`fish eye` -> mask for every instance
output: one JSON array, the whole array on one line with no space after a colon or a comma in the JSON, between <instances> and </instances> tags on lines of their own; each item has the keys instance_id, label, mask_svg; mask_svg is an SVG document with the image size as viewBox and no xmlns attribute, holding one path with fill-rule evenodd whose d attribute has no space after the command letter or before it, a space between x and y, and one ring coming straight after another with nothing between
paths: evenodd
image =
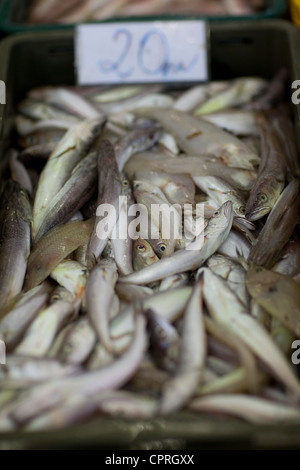
<instances>
[{"instance_id":1,"label":"fish eye","mask_svg":"<svg viewBox=\"0 0 300 470\"><path fill-rule=\"evenodd\" d=\"M268 289L269 292L272 293L277 292L277 288L274 286L270 286Z\"/></svg>"},{"instance_id":2,"label":"fish eye","mask_svg":"<svg viewBox=\"0 0 300 470\"><path fill-rule=\"evenodd\" d=\"M245 206L241 206L239 209L239 212L243 214L245 214L246 210Z\"/></svg>"},{"instance_id":3,"label":"fish eye","mask_svg":"<svg viewBox=\"0 0 300 470\"><path fill-rule=\"evenodd\" d=\"M60 295L58 294L53 294L51 297L51 301L55 301L60 300Z\"/></svg>"},{"instance_id":4,"label":"fish eye","mask_svg":"<svg viewBox=\"0 0 300 470\"><path fill-rule=\"evenodd\" d=\"M124 186L128 186L129 183L128 180L124 180L123 183Z\"/></svg>"},{"instance_id":5,"label":"fish eye","mask_svg":"<svg viewBox=\"0 0 300 470\"><path fill-rule=\"evenodd\" d=\"M267 194L262 193L258 193L257 198L260 202L266 202L268 199L266 195Z\"/></svg>"},{"instance_id":6,"label":"fish eye","mask_svg":"<svg viewBox=\"0 0 300 470\"><path fill-rule=\"evenodd\" d=\"M164 244L162 244L159 246L159 250L160 252L164 252L166 249L166 244L162 243Z\"/></svg>"},{"instance_id":7,"label":"fish eye","mask_svg":"<svg viewBox=\"0 0 300 470\"><path fill-rule=\"evenodd\" d=\"M134 189L140 188L138 187L140 186L139 183L135 183L137 184L134 184Z\"/></svg>"},{"instance_id":8,"label":"fish eye","mask_svg":"<svg viewBox=\"0 0 300 470\"><path fill-rule=\"evenodd\" d=\"M140 245L137 246L137 250L143 252L147 249L146 248L145 245L140 244Z\"/></svg>"},{"instance_id":9,"label":"fish eye","mask_svg":"<svg viewBox=\"0 0 300 470\"><path fill-rule=\"evenodd\" d=\"M216 211L215 211L213 215L215 216L219 216L220 215L220 211L218 210Z\"/></svg>"}]
</instances>

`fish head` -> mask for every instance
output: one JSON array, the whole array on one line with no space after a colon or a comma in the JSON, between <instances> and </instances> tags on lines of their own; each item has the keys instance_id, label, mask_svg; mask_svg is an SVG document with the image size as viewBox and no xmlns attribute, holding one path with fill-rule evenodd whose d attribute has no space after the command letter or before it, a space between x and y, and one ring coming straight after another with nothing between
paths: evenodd
<instances>
[{"instance_id":1,"label":"fish head","mask_svg":"<svg viewBox=\"0 0 300 470\"><path fill-rule=\"evenodd\" d=\"M133 183L133 192L136 199L137 200L139 200L140 196L146 192L150 193L153 188L153 185L145 181L139 180L134 180Z\"/></svg>"},{"instance_id":2,"label":"fish head","mask_svg":"<svg viewBox=\"0 0 300 470\"><path fill-rule=\"evenodd\" d=\"M213 213L213 217L210 220L206 228L204 233L206 238L214 237L223 232L227 227L232 225L233 217L233 206L231 201L226 201L220 208Z\"/></svg>"},{"instance_id":3,"label":"fish head","mask_svg":"<svg viewBox=\"0 0 300 470\"><path fill-rule=\"evenodd\" d=\"M127 176L125 173L121 173L121 195L125 197L128 197L128 199L131 199L132 195L132 192L129 178Z\"/></svg>"},{"instance_id":4,"label":"fish head","mask_svg":"<svg viewBox=\"0 0 300 470\"><path fill-rule=\"evenodd\" d=\"M145 267L150 265L159 260L154 252L149 242L141 238L139 238L133 241L133 264L135 271L141 270Z\"/></svg>"},{"instance_id":5,"label":"fish head","mask_svg":"<svg viewBox=\"0 0 300 470\"><path fill-rule=\"evenodd\" d=\"M251 193L246 205L246 211L245 215L248 220L253 221L257 220L269 213L275 204L284 186L284 182L278 181L274 179L274 175L268 175L260 181L255 189Z\"/></svg>"},{"instance_id":6,"label":"fish head","mask_svg":"<svg viewBox=\"0 0 300 470\"><path fill-rule=\"evenodd\" d=\"M246 210L246 206L237 201L234 201L233 204L233 208L234 212L238 217L245 218Z\"/></svg>"}]
</instances>

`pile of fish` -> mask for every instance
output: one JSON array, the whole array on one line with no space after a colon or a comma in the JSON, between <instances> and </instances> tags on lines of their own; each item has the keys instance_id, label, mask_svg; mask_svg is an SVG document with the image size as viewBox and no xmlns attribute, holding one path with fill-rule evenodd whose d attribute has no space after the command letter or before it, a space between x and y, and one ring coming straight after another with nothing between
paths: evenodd
<instances>
[{"instance_id":1,"label":"pile of fish","mask_svg":"<svg viewBox=\"0 0 300 470\"><path fill-rule=\"evenodd\" d=\"M27 21L31 24L56 23L64 24L92 20L101 20L106 18L115 17L138 16L168 14L193 14L217 16L220 15L252 15L266 8L265 0L155 0L64 0L63 2L58 0L33 0L29 12Z\"/></svg>"},{"instance_id":2,"label":"pile of fish","mask_svg":"<svg viewBox=\"0 0 300 470\"><path fill-rule=\"evenodd\" d=\"M270 81L254 77L239 78L229 81L214 81L185 89L167 88L162 85L103 87L43 87L32 89L18 106L13 144L7 153L8 169L0 201L1 234L0 247L0 344L6 348L5 364L0 365L0 431L64 428L95 415L143 419L184 411L199 415L218 414L234 416L252 423L300 423L300 383L297 373L297 338L300 332L300 241L297 227L300 208L299 162L289 105L284 101L287 79L287 70L282 70ZM168 237L164 231L164 223L171 214L173 223ZM129 236L129 227L135 228L135 236ZM162 208L159 214L152 210L153 206Z\"/></svg>"}]
</instances>

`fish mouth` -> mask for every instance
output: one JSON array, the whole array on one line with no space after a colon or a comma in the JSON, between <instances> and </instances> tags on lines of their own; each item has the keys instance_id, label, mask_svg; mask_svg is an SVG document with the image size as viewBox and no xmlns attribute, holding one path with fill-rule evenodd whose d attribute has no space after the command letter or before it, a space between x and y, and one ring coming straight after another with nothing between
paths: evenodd
<instances>
[{"instance_id":1,"label":"fish mouth","mask_svg":"<svg viewBox=\"0 0 300 470\"><path fill-rule=\"evenodd\" d=\"M245 216L248 221L253 222L261 218L265 215L269 213L271 211L271 207L267 206L264 206L264 207L252 209L253 210L246 211Z\"/></svg>"},{"instance_id":2,"label":"fish mouth","mask_svg":"<svg viewBox=\"0 0 300 470\"><path fill-rule=\"evenodd\" d=\"M256 228L255 224L249 220L244 217L239 216L235 216L234 219L237 223L239 223L250 230L255 230Z\"/></svg>"}]
</instances>

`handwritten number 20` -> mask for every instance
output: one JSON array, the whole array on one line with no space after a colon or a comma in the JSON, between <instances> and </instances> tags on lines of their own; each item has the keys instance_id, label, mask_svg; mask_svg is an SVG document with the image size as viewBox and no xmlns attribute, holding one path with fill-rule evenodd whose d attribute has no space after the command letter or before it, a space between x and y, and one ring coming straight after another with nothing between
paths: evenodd
<instances>
[{"instance_id":1,"label":"handwritten number 20","mask_svg":"<svg viewBox=\"0 0 300 470\"><path fill-rule=\"evenodd\" d=\"M138 65L143 72L148 75L161 75L166 76L171 73L175 73L181 71L187 71L193 68L196 64L198 60L198 56L196 54L189 63L185 64L182 62L172 63L170 59L170 50L167 38L165 34L159 30L154 28L146 33L142 38L138 47L137 60ZM133 67L125 70L123 68L124 62L126 66L126 61L132 45L132 35L128 29L120 29L114 35L112 39L117 40L124 38L124 46L119 56L116 61L106 60L99 61L100 70L104 73L108 73L115 72L121 79L130 76L133 72ZM147 62L149 49L153 48L155 43L158 44L157 57L157 64L153 66L153 61L147 65Z\"/></svg>"}]
</instances>

